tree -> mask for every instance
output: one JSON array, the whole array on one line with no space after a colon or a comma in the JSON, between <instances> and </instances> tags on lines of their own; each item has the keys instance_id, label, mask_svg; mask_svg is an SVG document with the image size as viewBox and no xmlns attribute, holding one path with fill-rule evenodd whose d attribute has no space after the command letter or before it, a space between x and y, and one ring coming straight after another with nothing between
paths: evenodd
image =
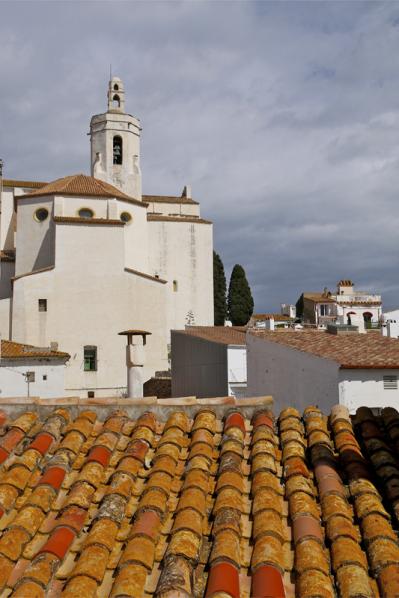
<instances>
[{"instance_id":1,"label":"tree","mask_svg":"<svg viewBox=\"0 0 399 598\"><path fill-rule=\"evenodd\" d=\"M214 292L214 324L217 326L223 326L227 317L226 288L226 280L223 263L219 255L214 250L213 255L213 270Z\"/></svg>"},{"instance_id":2,"label":"tree","mask_svg":"<svg viewBox=\"0 0 399 598\"><path fill-rule=\"evenodd\" d=\"M230 319L233 325L238 326L242 326L247 324L253 312L254 304L250 288L244 270L240 265L236 264L233 269L230 280L228 295L228 311Z\"/></svg>"}]
</instances>

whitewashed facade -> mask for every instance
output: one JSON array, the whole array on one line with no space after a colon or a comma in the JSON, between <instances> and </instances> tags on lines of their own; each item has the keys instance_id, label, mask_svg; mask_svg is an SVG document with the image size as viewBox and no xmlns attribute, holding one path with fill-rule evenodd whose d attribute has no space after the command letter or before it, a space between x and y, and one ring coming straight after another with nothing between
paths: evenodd
<instances>
[{"instance_id":1,"label":"whitewashed facade","mask_svg":"<svg viewBox=\"0 0 399 598\"><path fill-rule=\"evenodd\" d=\"M4 338L47 347L52 342L71 355L66 371L65 393L69 395L122 396L126 394L125 340L117 333L127 329L137 328L151 332L146 347L146 362L143 369L143 379L147 381L155 372L169 369L168 352L171 328L182 328L188 322L203 325L213 324L213 250L212 223L201 218L199 204L192 199L187 187L181 196L146 196L141 194L140 143L141 126L139 120L124 112L124 91L122 81L115 77L109 83L107 112L91 118L91 176L79 175L59 180L47 186L42 183L3 180L1 193L0 248L0 332ZM115 195L102 182L115 186ZM98 190L102 183L105 191Z\"/></svg>"},{"instance_id":2,"label":"whitewashed facade","mask_svg":"<svg viewBox=\"0 0 399 598\"><path fill-rule=\"evenodd\" d=\"M286 407L293 406L302 412L308 404L316 405L324 412L328 412L334 404L339 403L346 406L354 414L359 406L366 406L375 409L391 406L397 407L399 400L399 368L385 369L360 367L353 369L341 367L339 362L326 356L322 357L306 351L268 340L266 336L258 336L248 333L247 338L248 396L261 396L267 394L273 395L275 408L277 412Z\"/></svg>"}]
</instances>

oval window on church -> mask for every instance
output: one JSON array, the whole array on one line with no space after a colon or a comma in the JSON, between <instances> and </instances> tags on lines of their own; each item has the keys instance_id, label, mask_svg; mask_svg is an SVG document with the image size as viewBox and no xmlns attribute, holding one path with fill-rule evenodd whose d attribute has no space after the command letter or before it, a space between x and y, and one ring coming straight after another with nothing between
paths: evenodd
<instances>
[{"instance_id":1,"label":"oval window on church","mask_svg":"<svg viewBox=\"0 0 399 598\"><path fill-rule=\"evenodd\" d=\"M88 219L93 218L94 214L94 212L89 208L81 208L78 213L80 218L84 218Z\"/></svg>"},{"instance_id":2,"label":"oval window on church","mask_svg":"<svg viewBox=\"0 0 399 598\"><path fill-rule=\"evenodd\" d=\"M122 222L127 223L131 222L132 218L132 216L130 213L126 212L122 212L120 215L120 218Z\"/></svg>"},{"instance_id":3,"label":"oval window on church","mask_svg":"<svg viewBox=\"0 0 399 598\"><path fill-rule=\"evenodd\" d=\"M49 214L48 210L45 208L40 208L36 210L34 215L35 219L39 222L42 222L46 220Z\"/></svg>"}]
</instances>

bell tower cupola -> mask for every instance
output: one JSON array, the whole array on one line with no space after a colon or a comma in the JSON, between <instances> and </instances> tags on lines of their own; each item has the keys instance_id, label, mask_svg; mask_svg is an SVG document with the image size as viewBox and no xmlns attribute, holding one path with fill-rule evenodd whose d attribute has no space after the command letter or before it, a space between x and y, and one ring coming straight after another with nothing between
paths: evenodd
<instances>
[{"instance_id":1,"label":"bell tower cupola","mask_svg":"<svg viewBox=\"0 0 399 598\"><path fill-rule=\"evenodd\" d=\"M108 96L108 112L116 111L123 113L125 109L124 84L119 77L114 77L109 81Z\"/></svg>"},{"instance_id":2,"label":"bell tower cupola","mask_svg":"<svg viewBox=\"0 0 399 598\"><path fill-rule=\"evenodd\" d=\"M131 197L141 200L140 140L141 128L139 119L125 112L125 92L122 80L117 77L112 77L108 85L107 101L108 107L106 113L93 116L90 123L91 151L91 173L94 177L105 181L117 187Z\"/></svg>"}]
</instances>

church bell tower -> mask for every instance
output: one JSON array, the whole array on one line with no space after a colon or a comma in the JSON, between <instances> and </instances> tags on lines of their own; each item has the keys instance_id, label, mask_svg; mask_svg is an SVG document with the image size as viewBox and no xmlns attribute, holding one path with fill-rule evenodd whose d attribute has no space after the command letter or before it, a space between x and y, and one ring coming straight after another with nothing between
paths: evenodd
<instances>
[{"instance_id":1,"label":"church bell tower","mask_svg":"<svg viewBox=\"0 0 399 598\"><path fill-rule=\"evenodd\" d=\"M141 200L140 139L141 128L139 120L125 112L125 94L123 82L117 77L112 77L109 83L107 96L108 100L108 108L106 113L93 116L90 123L91 151L91 175L115 186L131 197Z\"/></svg>"}]
</instances>

